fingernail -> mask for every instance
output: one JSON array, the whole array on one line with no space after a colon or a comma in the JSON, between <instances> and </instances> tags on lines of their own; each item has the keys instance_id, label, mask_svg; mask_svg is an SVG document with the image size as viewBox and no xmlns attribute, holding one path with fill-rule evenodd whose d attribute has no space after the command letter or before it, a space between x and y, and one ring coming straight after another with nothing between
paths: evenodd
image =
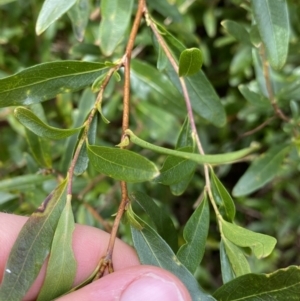
<instances>
[{"instance_id":1,"label":"fingernail","mask_svg":"<svg viewBox=\"0 0 300 301\"><path fill-rule=\"evenodd\" d=\"M183 295L180 290L175 283L169 280L160 277L154 274L145 274L140 278L136 279L126 287L121 296L120 301L141 301L139 300L148 301L164 301L168 300L177 301L184 301Z\"/></svg>"}]
</instances>

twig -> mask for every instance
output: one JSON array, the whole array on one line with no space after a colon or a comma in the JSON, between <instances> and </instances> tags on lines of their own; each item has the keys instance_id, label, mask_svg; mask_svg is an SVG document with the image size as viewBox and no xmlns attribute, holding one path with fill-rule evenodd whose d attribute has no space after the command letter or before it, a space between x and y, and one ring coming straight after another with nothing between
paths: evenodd
<instances>
[{"instance_id":1,"label":"twig","mask_svg":"<svg viewBox=\"0 0 300 301\"><path fill-rule=\"evenodd\" d=\"M265 121L261 124L255 128L251 130L240 135L240 138L248 136L253 134L259 131L269 124L269 123L275 119L275 116L274 116L270 118Z\"/></svg>"}]
</instances>

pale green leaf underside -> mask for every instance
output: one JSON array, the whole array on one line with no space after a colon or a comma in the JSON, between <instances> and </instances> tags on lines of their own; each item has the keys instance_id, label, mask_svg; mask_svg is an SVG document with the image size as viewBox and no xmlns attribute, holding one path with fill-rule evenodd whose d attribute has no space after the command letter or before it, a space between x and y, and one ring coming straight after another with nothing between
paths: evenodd
<instances>
[{"instance_id":1,"label":"pale green leaf underside","mask_svg":"<svg viewBox=\"0 0 300 301\"><path fill-rule=\"evenodd\" d=\"M68 181L68 177L47 197L39 208L29 218L21 230L9 256L9 258L5 268L4 277L0 289L0 300L11 301L21 301L38 275L43 264L49 254L53 237L57 224L66 201L66 188Z\"/></svg>"},{"instance_id":2,"label":"pale green leaf underside","mask_svg":"<svg viewBox=\"0 0 300 301\"><path fill-rule=\"evenodd\" d=\"M76 2L76 0L45 0L43 4L42 8L39 14L36 25L36 31L37 35L39 35L44 31L53 23L71 8Z\"/></svg>"},{"instance_id":3,"label":"pale green leaf underside","mask_svg":"<svg viewBox=\"0 0 300 301\"><path fill-rule=\"evenodd\" d=\"M159 174L157 167L150 161L144 157L134 152L128 150L110 147L95 146L91 145L87 145L89 160L90 158L90 162L96 170L108 176L118 180L129 182L142 182L151 180Z\"/></svg>"},{"instance_id":4,"label":"pale green leaf underside","mask_svg":"<svg viewBox=\"0 0 300 301\"><path fill-rule=\"evenodd\" d=\"M269 300L289 300L294 301L299 300L300 282L300 270L298 266L291 266L285 269L281 269L271 274L247 274L229 282L221 287L214 293L214 297L218 300L227 301L246 301Z\"/></svg>"},{"instance_id":5,"label":"pale green leaf underside","mask_svg":"<svg viewBox=\"0 0 300 301\"><path fill-rule=\"evenodd\" d=\"M80 131L83 127L83 126L78 128L70 129L61 129L53 127L50 126L46 124L33 113L33 112L26 108L22 107L17 107L14 111L14 113L16 117L24 126L37 135L41 137L52 139L62 139L70 136Z\"/></svg>"},{"instance_id":6,"label":"pale green leaf underside","mask_svg":"<svg viewBox=\"0 0 300 301\"><path fill-rule=\"evenodd\" d=\"M289 34L289 22L288 9L287 4L285 0L252 0L252 5L254 17L257 23L259 32L267 51L268 58L272 67L277 70L282 68L286 61L288 52Z\"/></svg>"},{"instance_id":7,"label":"pale green leaf underside","mask_svg":"<svg viewBox=\"0 0 300 301\"><path fill-rule=\"evenodd\" d=\"M225 237L233 243L241 247L250 247L257 258L263 258L271 254L277 242L275 238L267 235L254 232L236 225L222 220L222 231Z\"/></svg>"},{"instance_id":8,"label":"pale green leaf underside","mask_svg":"<svg viewBox=\"0 0 300 301\"><path fill-rule=\"evenodd\" d=\"M57 62L45 63L28 68L14 75L1 79L0 80L0 107L23 105L28 105L41 102L55 97L57 94L75 91L82 89L92 84L96 78L106 71L107 67L103 63L98 63L75 61L55 61Z\"/></svg>"}]
</instances>

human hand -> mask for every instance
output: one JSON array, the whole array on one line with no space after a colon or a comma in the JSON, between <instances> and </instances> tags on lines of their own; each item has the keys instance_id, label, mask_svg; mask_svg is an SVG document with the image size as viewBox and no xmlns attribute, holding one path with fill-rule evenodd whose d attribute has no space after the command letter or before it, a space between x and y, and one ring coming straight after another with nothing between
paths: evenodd
<instances>
[{"instance_id":1,"label":"human hand","mask_svg":"<svg viewBox=\"0 0 300 301\"><path fill-rule=\"evenodd\" d=\"M113 256L113 261L115 272L106 276L76 291L57 299L56 301L72 301L76 300L85 301L103 300L108 301L135 301L139 300L146 301L150 300L161 301L190 301L191 298L187 290L180 280L170 273L162 269L152 266L140 265L138 258L135 252L132 248L121 241L117 240L115 246ZM77 274L74 282L74 286L78 285L90 275L97 265L100 258L105 255L109 234L103 231L91 227L80 225L76 225L73 237L73 248L77 264ZM19 232L28 218L0 212L0 283L2 280L6 263L11 249L16 239ZM29 301L35 300L42 285L45 274L45 264L38 277L31 288L28 292L23 300Z\"/></svg>"}]
</instances>

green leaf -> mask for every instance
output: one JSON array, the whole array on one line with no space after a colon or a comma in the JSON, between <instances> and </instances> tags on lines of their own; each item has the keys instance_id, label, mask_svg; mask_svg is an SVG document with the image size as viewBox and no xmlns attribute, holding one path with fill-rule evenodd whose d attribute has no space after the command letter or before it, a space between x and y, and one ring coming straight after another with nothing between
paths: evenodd
<instances>
[{"instance_id":1,"label":"green leaf","mask_svg":"<svg viewBox=\"0 0 300 301\"><path fill-rule=\"evenodd\" d=\"M176 255L180 262L193 274L195 273L197 268L201 262L204 254L206 242L208 234L210 214L209 211L209 205L206 193L200 205L194 212L187 222L184 228L183 233L183 237L186 243L182 245Z\"/></svg>"},{"instance_id":2,"label":"green leaf","mask_svg":"<svg viewBox=\"0 0 300 301\"><path fill-rule=\"evenodd\" d=\"M142 182L151 180L159 174L157 167L150 161L142 156L134 152L128 150L116 148L88 145L87 147L88 151L88 155L91 163L96 170L108 176L118 180L129 182Z\"/></svg>"},{"instance_id":3,"label":"green leaf","mask_svg":"<svg viewBox=\"0 0 300 301\"><path fill-rule=\"evenodd\" d=\"M131 16L133 7L133 0L102 0L100 9L102 17L99 30L99 34L100 46L101 50L105 56L110 56L114 51L117 46L124 36L130 21Z\"/></svg>"},{"instance_id":4,"label":"green leaf","mask_svg":"<svg viewBox=\"0 0 300 301\"><path fill-rule=\"evenodd\" d=\"M55 231L51 248L49 260L47 265L46 276L42 287L38 296L37 301L50 301L62 295L71 289L76 273L77 263L75 259L72 247L72 237L75 226L71 203L71 195L70 195L62 212Z\"/></svg>"},{"instance_id":5,"label":"green leaf","mask_svg":"<svg viewBox=\"0 0 300 301\"><path fill-rule=\"evenodd\" d=\"M287 153L290 149L290 147L285 145L273 146L268 152L267 152L257 158L251 165L244 174L239 180L233 189L233 195L237 197L247 195L253 192L262 187L273 179L279 171L282 163Z\"/></svg>"},{"instance_id":6,"label":"green leaf","mask_svg":"<svg viewBox=\"0 0 300 301\"><path fill-rule=\"evenodd\" d=\"M262 258L266 257L271 254L276 244L276 239L273 237L264 234L256 233L231 223L222 220L222 232L227 239L238 246L243 247L250 247L257 258Z\"/></svg>"},{"instance_id":7,"label":"green leaf","mask_svg":"<svg viewBox=\"0 0 300 301\"><path fill-rule=\"evenodd\" d=\"M160 183L164 185L170 185L175 184L181 181L185 178L191 175L195 171L197 164L193 161L192 161L174 156L168 156L164 163L159 175L154 181L158 183ZM194 148L190 147L186 147L178 149L178 151L188 152L192 152Z\"/></svg>"},{"instance_id":8,"label":"green leaf","mask_svg":"<svg viewBox=\"0 0 300 301\"><path fill-rule=\"evenodd\" d=\"M37 210L31 216L27 221L21 230L9 256L5 269L4 277L0 289L0 300L13 301L21 300L29 289L39 273L44 262L49 254L54 233L62 211L65 205L66 199L66 189L68 181L68 177L48 196Z\"/></svg>"},{"instance_id":9,"label":"green leaf","mask_svg":"<svg viewBox=\"0 0 300 301\"><path fill-rule=\"evenodd\" d=\"M44 101L52 98L59 94L73 91L77 91L86 87L93 83L95 79L105 72L107 67L103 63L98 63L74 61L56 61L58 62L45 63L28 68L14 75L1 79L0 80L0 107L23 105L27 105Z\"/></svg>"},{"instance_id":10,"label":"green leaf","mask_svg":"<svg viewBox=\"0 0 300 301\"><path fill-rule=\"evenodd\" d=\"M76 2L71 8L68 12L68 15L71 20L74 34L75 34L76 39L82 42L84 38L85 30L88 23L89 15L89 1L87 0L77 0Z\"/></svg>"},{"instance_id":11,"label":"green leaf","mask_svg":"<svg viewBox=\"0 0 300 301\"><path fill-rule=\"evenodd\" d=\"M176 22L180 22L182 21L182 17L178 9L175 4L171 4L168 0L151 0L147 5L161 14L165 17L167 18L171 18L172 20Z\"/></svg>"},{"instance_id":12,"label":"green leaf","mask_svg":"<svg viewBox=\"0 0 300 301\"><path fill-rule=\"evenodd\" d=\"M221 24L229 34L235 38L237 40L247 45L251 46L251 43L249 34L247 30L240 24L234 21L230 20L225 20L221 22Z\"/></svg>"},{"instance_id":13,"label":"green leaf","mask_svg":"<svg viewBox=\"0 0 300 301\"><path fill-rule=\"evenodd\" d=\"M232 243L230 241L223 237L222 240L225 250L226 254L228 257L232 273L237 277L241 276L245 274L251 273L250 269L249 264L242 251L239 247Z\"/></svg>"},{"instance_id":14,"label":"green leaf","mask_svg":"<svg viewBox=\"0 0 300 301\"><path fill-rule=\"evenodd\" d=\"M178 196L184 193L184 192L187 188L191 181L194 175L193 173L188 176L182 179L180 182L170 185L170 189L172 194L176 196Z\"/></svg>"},{"instance_id":15,"label":"green leaf","mask_svg":"<svg viewBox=\"0 0 300 301\"><path fill-rule=\"evenodd\" d=\"M166 241L173 251L176 251L178 247L177 236L177 232L174 226L174 224L168 213L156 204L152 198L141 192L135 192L130 194L130 198L140 206L147 214L156 226L157 231L162 238Z\"/></svg>"},{"instance_id":16,"label":"green leaf","mask_svg":"<svg viewBox=\"0 0 300 301\"><path fill-rule=\"evenodd\" d=\"M39 174L26 174L28 175L24 175L2 180L0 182L0 190L20 190L20 189L25 187L25 188L31 185L35 185L40 184L52 178L52 176L43 176Z\"/></svg>"},{"instance_id":17,"label":"green leaf","mask_svg":"<svg viewBox=\"0 0 300 301\"><path fill-rule=\"evenodd\" d=\"M13 194L5 192L0 191L0 205L1 205L11 200L18 198L18 195Z\"/></svg>"},{"instance_id":18,"label":"green leaf","mask_svg":"<svg viewBox=\"0 0 300 301\"><path fill-rule=\"evenodd\" d=\"M60 129L52 127L46 124L33 113L33 112L26 108L22 107L17 107L14 111L14 113L17 119L27 128L37 135L41 137L47 138L50 139L63 139L72 135L80 131L83 127L83 126L78 128L70 129Z\"/></svg>"},{"instance_id":19,"label":"green leaf","mask_svg":"<svg viewBox=\"0 0 300 301\"><path fill-rule=\"evenodd\" d=\"M288 52L289 34L289 22L288 9L287 4L285 0L251 0L252 5L254 17L257 24L259 32L265 47L266 47L268 57L270 64L273 68L277 70L281 69L284 65L286 61Z\"/></svg>"},{"instance_id":20,"label":"green leaf","mask_svg":"<svg viewBox=\"0 0 300 301\"><path fill-rule=\"evenodd\" d=\"M207 35L211 38L215 37L216 33L217 23L217 21L213 7L210 7L204 12L203 17L203 24L205 28Z\"/></svg>"},{"instance_id":21,"label":"green leaf","mask_svg":"<svg viewBox=\"0 0 300 301\"><path fill-rule=\"evenodd\" d=\"M124 132L130 137L131 142L140 146L144 148L152 150L155 152L161 153L167 155L175 156L186 159L194 161L200 164L226 164L232 162L241 158L247 155L256 149L257 149L257 145L250 146L250 147L245 149L229 153L218 155L203 155L186 152L174 150L169 149L151 144L137 137L132 131L128 129Z\"/></svg>"},{"instance_id":22,"label":"green leaf","mask_svg":"<svg viewBox=\"0 0 300 301\"><path fill-rule=\"evenodd\" d=\"M214 297L218 300L226 301L245 300L249 301L264 300L299 300L300 282L300 270L298 266L291 266L285 269L281 269L271 274L248 274L240 277L222 286L214 293Z\"/></svg>"},{"instance_id":23,"label":"green leaf","mask_svg":"<svg viewBox=\"0 0 300 301\"><path fill-rule=\"evenodd\" d=\"M191 48L185 50L181 52L179 59L179 75L180 77L185 76L190 76L195 74L201 69L203 62L202 53L200 49L196 48Z\"/></svg>"},{"instance_id":24,"label":"green leaf","mask_svg":"<svg viewBox=\"0 0 300 301\"><path fill-rule=\"evenodd\" d=\"M39 35L43 32L53 23L58 19L72 7L76 2L76 0L45 0L43 4L42 8L39 14L36 25L36 31L37 35Z\"/></svg>"},{"instance_id":25,"label":"green leaf","mask_svg":"<svg viewBox=\"0 0 300 301\"><path fill-rule=\"evenodd\" d=\"M224 284L234 279L235 277L228 255L226 253L225 246L223 240L224 239L221 239L220 244L220 259L222 276L222 280ZM245 274L244 272L243 274Z\"/></svg>"},{"instance_id":26,"label":"green leaf","mask_svg":"<svg viewBox=\"0 0 300 301\"><path fill-rule=\"evenodd\" d=\"M233 221L235 216L236 211L234 203L230 195L222 183L215 174L212 168L211 170L212 190L215 200L224 207L226 214L227 217L229 221Z\"/></svg>"},{"instance_id":27,"label":"green leaf","mask_svg":"<svg viewBox=\"0 0 300 301\"><path fill-rule=\"evenodd\" d=\"M184 283L188 290L191 296L193 301L209 301L216 300L211 296L206 294L203 290L199 285L197 281L194 277L188 270L185 266L180 263L176 256L168 245L159 235L159 234L143 221L140 218L136 217L144 227L141 231L131 226L132 239L140 260L142 264L147 264L156 266L160 267L169 271L175 275Z\"/></svg>"}]
</instances>

